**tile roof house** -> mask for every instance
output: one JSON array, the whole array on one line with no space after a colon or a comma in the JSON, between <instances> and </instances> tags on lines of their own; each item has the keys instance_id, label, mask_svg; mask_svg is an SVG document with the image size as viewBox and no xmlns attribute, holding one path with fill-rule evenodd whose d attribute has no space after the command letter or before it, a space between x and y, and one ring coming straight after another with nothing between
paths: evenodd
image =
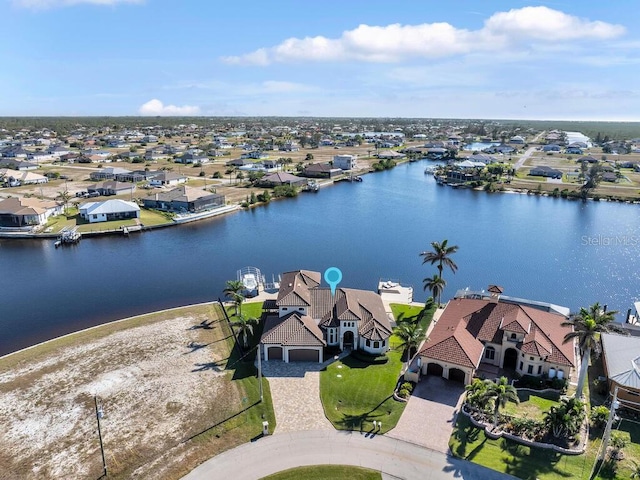
<instances>
[{"instance_id":1,"label":"tile roof house","mask_svg":"<svg viewBox=\"0 0 640 480\"><path fill-rule=\"evenodd\" d=\"M260 342L262 355L266 361L278 359L286 362L295 361L323 362L323 350L325 346L334 346L342 350L346 348L360 349L372 354L380 354L389 350L389 339L392 333L388 317L381 299L375 292L343 288L336 289L334 296L328 287L321 286L321 273L312 271L298 270L283 274L275 306L279 312L266 317L264 331Z\"/></svg>"},{"instance_id":2,"label":"tile roof house","mask_svg":"<svg viewBox=\"0 0 640 480\"><path fill-rule=\"evenodd\" d=\"M518 374L538 376L546 374L550 377L568 378L576 364L575 346L571 343L563 343L565 334L572 328L561 324L567 320L566 316L551 309L546 309L538 302L521 301L501 299L502 287L489 286L489 297L465 297L452 299L447 305L428 338L417 355L420 359L422 374L433 374L469 384L481 363L491 365L495 368L514 369Z\"/></svg>"},{"instance_id":3,"label":"tile roof house","mask_svg":"<svg viewBox=\"0 0 640 480\"><path fill-rule=\"evenodd\" d=\"M142 199L145 208L156 209L164 211L179 212L186 212L195 213L221 207L226 204L225 196L194 188L184 185L165 192L156 192Z\"/></svg>"},{"instance_id":4,"label":"tile roof house","mask_svg":"<svg viewBox=\"0 0 640 480\"><path fill-rule=\"evenodd\" d=\"M617 386L618 388L618 399L622 404L629 402L637 406L640 402L640 337L634 336L628 336L610 333L602 333L601 337L605 374L608 380L610 392L612 396Z\"/></svg>"},{"instance_id":5,"label":"tile roof house","mask_svg":"<svg viewBox=\"0 0 640 480\"><path fill-rule=\"evenodd\" d=\"M22 198L12 197L4 200L0 201L0 227L19 227L41 225L45 224L47 220L50 216L62 214L62 206L55 202L51 201L42 200L35 198Z\"/></svg>"}]
</instances>

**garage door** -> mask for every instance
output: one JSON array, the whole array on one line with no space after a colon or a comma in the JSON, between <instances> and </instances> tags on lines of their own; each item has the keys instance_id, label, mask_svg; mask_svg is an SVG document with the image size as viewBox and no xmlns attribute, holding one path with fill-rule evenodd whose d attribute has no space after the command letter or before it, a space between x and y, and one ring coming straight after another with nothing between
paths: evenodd
<instances>
[{"instance_id":1,"label":"garage door","mask_svg":"<svg viewBox=\"0 0 640 480\"><path fill-rule=\"evenodd\" d=\"M292 362L302 361L315 362L319 362L319 351L315 350L299 349L295 349L293 350L289 350L289 361Z\"/></svg>"},{"instance_id":2,"label":"garage door","mask_svg":"<svg viewBox=\"0 0 640 480\"><path fill-rule=\"evenodd\" d=\"M271 360L281 360L282 358L282 348L280 347L269 347L268 350L268 359Z\"/></svg>"},{"instance_id":3,"label":"garage door","mask_svg":"<svg viewBox=\"0 0 640 480\"><path fill-rule=\"evenodd\" d=\"M455 381L463 383L465 382L465 372L459 369L455 368L450 368L449 373L449 380Z\"/></svg>"},{"instance_id":4,"label":"garage door","mask_svg":"<svg viewBox=\"0 0 640 480\"><path fill-rule=\"evenodd\" d=\"M434 363L429 363L427 366L427 373L428 375L441 376L443 375L443 368L440 364Z\"/></svg>"}]
</instances>

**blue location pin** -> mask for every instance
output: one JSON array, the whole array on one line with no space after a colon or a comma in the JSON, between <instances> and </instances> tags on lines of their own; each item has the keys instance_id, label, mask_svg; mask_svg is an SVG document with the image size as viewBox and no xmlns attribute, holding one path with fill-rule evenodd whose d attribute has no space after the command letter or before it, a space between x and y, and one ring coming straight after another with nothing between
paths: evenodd
<instances>
[{"instance_id":1,"label":"blue location pin","mask_svg":"<svg viewBox=\"0 0 640 480\"><path fill-rule=\"evenodd\" d=\"M336 267L329 267L324 273L324 279L329 285L331 289L332 296L335 296L336 286L342 281L342 273L340 269Z\"/></svg>"}]
</instances>

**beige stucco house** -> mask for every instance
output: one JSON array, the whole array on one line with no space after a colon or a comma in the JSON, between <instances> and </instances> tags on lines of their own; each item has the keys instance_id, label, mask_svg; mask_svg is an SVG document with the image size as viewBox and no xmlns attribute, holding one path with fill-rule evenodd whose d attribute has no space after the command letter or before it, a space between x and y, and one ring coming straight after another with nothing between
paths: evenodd
<instances>
[{"instance_id":1,"label":"beige stucco house","mask_svg":"<svg viewBox=\"0 0 640 480\"><path fill-rule=\"evenodd\" d=\"M300 270L283 273L275 306L277 312L267 316L260 344L264 360L303 361L324 362L323 351L325 346L334 346L342 350L347 348L358 349L373 354L381 354L389 350L389 339L392 333L390 323L382 301L379 295L371 291L342 288L336 289L334 296L329 288L321 285L321 273L312 271Z\"/></svg>"},{"instance_id":2,"label":"beige stucco house","mask_svg":"<svg viewBox=\"0 0 640 480\"><path fill-rule=\"evenodd\" d=\"M576 350L573 342L563 343L566 333L570 332L572 327L561 325L567 320L567 316L554 309L554 305L515 299L501 298L502 287L490 286L487 295L461 296L450 301L418 354L420 371L424 375L436 375L469 384L482 363L497 368L512 369L520 375L542 376L568 378L576 366Z\"/></svg>"}]
</instances>

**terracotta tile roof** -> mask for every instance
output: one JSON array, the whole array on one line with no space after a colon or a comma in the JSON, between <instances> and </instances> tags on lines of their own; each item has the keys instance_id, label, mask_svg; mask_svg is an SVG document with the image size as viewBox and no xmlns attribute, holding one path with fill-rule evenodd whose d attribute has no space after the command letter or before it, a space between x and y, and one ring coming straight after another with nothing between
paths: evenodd
<instances>
[{"instance_id":1,"label":"terracotta tile roof","mask_svg":"<svg viewBox=\"0 0 640 480\"><path fill-rule=\"evenodd\" d=\"M267 317L263 334L259 343L268 344L277 344L285 346L326 346L322 332L311 317L294 312L284 317L272 316Z\"/></svg>"},{"instance_id":2,"label":"terracotta tile roof","mask_svg":"<svg viewBox=\"0 0 640 480\"><path fill-rule=\"evenodd\" d=\"M277 299L277 306L311 306L311 296L309 290L320 285L321 279L321 273L303 270L283 273Z\"/></svg>"},{"instance_id":3,"label":"terracotta tile roof","mask_svg":"<svg viewBox=\"0 0 640 480\"><path fill-rule=\"evenodd\" d=\"M485 342L502 344L504 327L508 327L509 332L515 331L526 335L519 347L525 353L541 356L549 356L548 361L562 365L575 366L574 350L572 343L562 344L565 334L571 331L571 327L561 325L567 319L561 315L521 305L500 302L496 303L489 300L467 299L460 298L450 301L419 355L465 366L477 366L480 362Z\"/></svg>"},{"instance_id":4,"label":"terracotta tile roof","mask_svg":"<svg viewBox=\"0 0 640 480\"><path fill-rule=\"evenodd\" d=\"M354 311L359 320L358 329L359 333L363 338L375 341L383 340L389 338L392 333L390 323L380 296L376 293L372 291L349 289L340 289L344 292L349 308L349 312Z\"/></svg>"},{"instance_id":5,"label":"terracotta tile roof","mask_svg":"<svg viewBox=\"0 0 640 480\"><path fill-rule=\"evenodd\" d=\"M23 198L11 197L0 201L0 213L18 215L37 215L45 213L49 210L57 208L58 204L54 201L42 200L35 198Z\"/></svg>"}]
</instances>

